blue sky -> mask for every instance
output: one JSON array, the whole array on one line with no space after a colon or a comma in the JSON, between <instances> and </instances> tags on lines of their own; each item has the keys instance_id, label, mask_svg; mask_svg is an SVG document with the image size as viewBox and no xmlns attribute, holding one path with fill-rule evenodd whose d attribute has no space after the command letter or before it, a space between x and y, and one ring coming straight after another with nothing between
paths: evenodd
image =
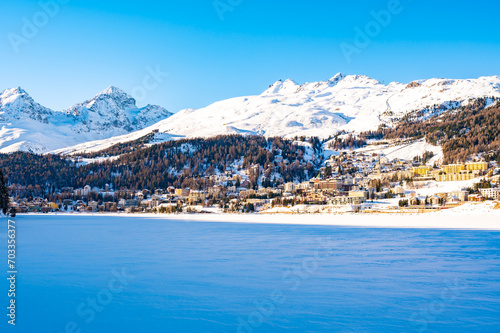
<instances>
[{"instance_id":1,"label":"blue sky","mask_svg":"<svg viewBox=\"0 0 500 333\"><path fill-rule=\"evenodd\" d=\"M180 1L48 0L38 1L14 0L0 2L0 90L20 85L43 105L58 110L89 98L110 85L116 85L139 99L139 105L159 104L174 112L184 108L199 108L222 99L245 95L259 94L277 79L291 78L300 83L327 79L339 72L350 74L364 74L385 82L398 81L402 82L433 77L466 78L500 74L500 37L495 17L500 9L500 3L491 1L455 1L398 0L334 1L187 0ZM390 13L377 22L372 13ZM346 57L346 45L355 50ZM358 30L370 36L359 39ZM36 31L28 29L32 24Z\"/></svg>"}]
</instances>

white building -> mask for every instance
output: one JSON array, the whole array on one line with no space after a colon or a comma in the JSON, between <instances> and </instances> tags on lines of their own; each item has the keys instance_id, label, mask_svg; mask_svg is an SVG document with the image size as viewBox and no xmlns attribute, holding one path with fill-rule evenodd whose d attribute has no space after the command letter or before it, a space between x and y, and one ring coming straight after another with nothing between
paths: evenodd
<instances>
[{"instance_id":1,"label":"white building","mask_svg":"<svg viewBox=\"0 0 500 333\"><path fill-rule=\"evenodd\" d=\"M314 182L312 181L306 181L297 185L296 188L298 190L312 190L314 187Z\"/></svg>"},{"instance_id":2,"label":"white building","mask_svg":"<svg viewBox=\"0 0 500 333\"><path fill-rule=\"evenodd\" d=\"M88 195L91 191L91 187L88 185L86 185L83 190L82 193L83 197L84 196Z\"/></svg>"},{"instance_id":3,"label":"white building","mask_svg":"<svg viewBox=\"0 0 500 333\"><path fill-rule=\"evenodd\" d=\"M289 192L290 193L295 191L296 189L296 184L292 182L288 182L290 183L286 183L284 187L285 192Z\"/></svg>"},{"instance_id":4,"label":"white building","mask_svg":"<svg viewBox=\"0 0 500 333\"><path fill-rule=\"evenodd\" d=\"M486 188L484 189L479 189L480 192L483 197L489 199L500 199L500 188Z\"/></svg>"}]
</instances>

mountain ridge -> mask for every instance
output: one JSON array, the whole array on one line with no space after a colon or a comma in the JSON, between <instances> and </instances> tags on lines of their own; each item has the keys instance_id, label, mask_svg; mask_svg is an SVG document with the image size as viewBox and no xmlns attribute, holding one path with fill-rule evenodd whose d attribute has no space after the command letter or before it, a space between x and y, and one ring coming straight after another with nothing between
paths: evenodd
<instances>
[{"instance_id":1,"label":"mountain ridge","mask_svg":"<svg viewBox=\"0 0 500 333\"><path fill-rule=\"evenodd\" d=\"M124 134L144 128L173 115L161 106L149 105L141 108L137 108L135 99L116 87L110 86L93 97L83 102L75 104L66 110L54 111L39 104L21 87L11 88L0 92L0 152L5 153L20 150L41 153L66 146L80 143Z\"/></svg>"},{"instance_id":2,"label":"mountain ridge","mask_svg":"<svg viewBox=\"0 0 500 333\"><path fill-rule=\"evenodd\" d=\"M407 83L392 82L386 85L365 75L347 75L339 73L329 80L309 83L299 84L292 80L278 80L259 95L238 97L216 102L204 108L182 110L169 118L142 130L114 138L91 142L54 151L66 154L95 151L107 148L113 144L136 140L155 131L154 143L177 138L209 137L227 134L240 134L289 137L298 136L315 136L327 138L340 131L351 132L360 132L377 129L381 125L392 125L410 114L419 114L421 119L471 102L479 98L491 97L493 101L500 98L500 77L496 76L473 79L436 79L418 80Z\"/></svg>"},{"instance_id":3,"label":"mountain ridge","mask_svg":"<svg viewBox=\"0 0 500 333\"><path fill-rule=\"evenodd\" d=\"M480 77L476 79L429 79L417 80L407 83L392 82L387 85L366 75L349 75L338 73L331 78L323 81L300 84L290 79L276 81L259 95L236 97L220 101L199 109L185 109L173 114L160 106L150 105L138 109L134 99L117 87L111 86L84 102L77 103L62 111L53 111L38 104L20 87L6 90L0 94L0 117L9 116L14 119L16 113L27 112L28 123L37 122L43 124L43 131L33 126L3 127L0 133L0 153L35 147L34 152L44 153L49 152L69 154L76 152L101 150L117 143L132 141L155 132L153 142L162 142L178 138L208 137L227 134L232 134L292 137L297 136L314 136L326 138L341 132L359 132L376 129L381 125L391 126L410 115L417 115L422 119L468 103L479 98L489 98L493 101L500 98L500 76ZM12 96L17 94L24 96L23 102L15 103ZM43 140L53 142L47 145Z\"/></svg>"}]
</instances>

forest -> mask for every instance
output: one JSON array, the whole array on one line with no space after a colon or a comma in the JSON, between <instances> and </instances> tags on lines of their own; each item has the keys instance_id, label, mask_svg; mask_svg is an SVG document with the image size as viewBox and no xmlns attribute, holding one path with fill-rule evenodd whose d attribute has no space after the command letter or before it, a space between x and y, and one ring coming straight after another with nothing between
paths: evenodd
<instances>
[{"instance_id":1,"label":"forest","mask_svg":"<svg viewBox=\"0 0 500 333\"><path fill-rule=\"evenodd\" d=\"M17 152L9 154L0 154L0 166L9 181L10 186L31 195L46 195L54 193L65 187L81 188L86 185L102 188L108 183L115 189L125 188L132 189L163 189L169 186L200 189L210 185L205 177L211 175L228 171L249 170L249 179L252 187L257 187L259 178L264 179L266 186L274 186L280 183L296 180L300 181L310 178L319 167L320 157L314 160L307 156L305 147L295 144L293 140L255 136L226 135L205 139L183 139L130 150L122 144L110 148L106 151L93 154L85 154L84 157L113 156L117 151L129 150L115 158L87 164L78 156L66 157L48 154L40 155L24 152ZM319 157L320 144L317 138L309 139Z\"/></svg>"},{"instance_id":2,"label":"forest","mask_svg":"<svg viewBox=\"0 0 500 333\"><path fill-rule=\"evenodd\" d=\"M480 153L497 154L500 150L500 100L490 107L486 107L487 99L479 99L466 106L462 106L456 109L450 110L422 121L408 120L401 121L395 128L383 128L384 138L388 139L409 138L421 138L425 137L427 141L433 144L442 146L445 158L444 163L450 163L463 162L472 156Z\"/></svg>"}]
</instances>

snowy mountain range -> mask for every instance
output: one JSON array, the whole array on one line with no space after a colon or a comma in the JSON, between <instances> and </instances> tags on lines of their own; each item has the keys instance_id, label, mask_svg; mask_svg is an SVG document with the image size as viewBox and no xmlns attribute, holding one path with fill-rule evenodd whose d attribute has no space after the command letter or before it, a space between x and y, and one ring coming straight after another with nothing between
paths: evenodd
<instances>
[{"instance_id":1,"label":"snowy mountain range","mask_svg":"<svg viewBox=\"0 0 500 333\"><path fill-rule=\"evenodd\" d=\"M162 107L154 105L138 108L134 99L116 87L111 86L97 95L93 98L61 111L54 111L35 102L31 96L21 88L8 89L0 93L0 153L7 153L20 150L41 153L67 146L79 144L84 142L102 139L124 134L139 130L171 116L172 114Z\"/></svg>"},{"instance_id":2,"label":"snowy mountain range","mask_svg":"<svg viewBox=\"0 0 500 333\"><path fill-rule=\"evenodd\" d=\"M20 87L3 91L0 95L0 153L6 153L20 150L41 153L49 152L70 153L101 150L117 143L134 140L154 132L156 143L182 137L206 137L224 134L253 134L269 136L316 136L325 138L340 131L355 132L377 129L380 124L393 124L405 115L417 111L423 117L468 103L474 99L488 97L493 100L500 98L500 76L483 77L465 80L435 79L414 81L407 84L394 82L387 85L366 76L358 75L346 75L339 73L327 81L299 84L291 80L278 80L260 95L241 97L220 101L201 109L185 109L173 115L162 107L153 105L138 108L134 99L123 91L112 86L88 100L61 111L53 111L37 103Z\"/></svg>"},{"instance_id":3,"label":"snowy mountain range","mask_svg":"<svg viewBox=\"0 0 500 333\"><path fill-rule=\"evenodd\" d=\"M478 98L491 98L491 102L500 97L500 76L482 77L475 79L460 80L440 79L418 80L406 84L394 82L387 85L366 76L356 75L346 75L339 73L329 80L304 84L300 85L291 80L278 80L260 95L234 98L218 102L201 109L186 109L145 129L120 136L86 143L54 151L68 154L77 152L101 150L120 142L125 142L137 139L153 132L157 142L183 137L207 137L223 134L253 134L269 136L316 136L325 138L340 131L355 132L377 129L380 124L393 124L406 115L415 111L423 118L470 102Z\"/></svg>"}]
</instances>

